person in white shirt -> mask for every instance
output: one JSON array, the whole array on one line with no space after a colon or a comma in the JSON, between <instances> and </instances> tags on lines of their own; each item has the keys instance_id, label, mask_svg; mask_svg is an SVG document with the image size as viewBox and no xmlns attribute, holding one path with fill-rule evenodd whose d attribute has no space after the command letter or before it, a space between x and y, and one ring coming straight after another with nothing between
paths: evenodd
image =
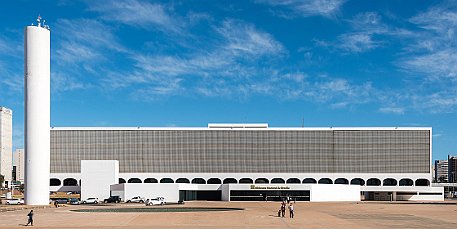
<instances>
[{"instance_id":1,"label":"person in white shirt","mask_svg":"<svg viewBox=\"0 0 457 229\"><path fill-rule=\"evenodd\" d=\"M291 202L289 206L290 218L294 218L294 207L292 203Z\"/></svg>"}]
</instances>

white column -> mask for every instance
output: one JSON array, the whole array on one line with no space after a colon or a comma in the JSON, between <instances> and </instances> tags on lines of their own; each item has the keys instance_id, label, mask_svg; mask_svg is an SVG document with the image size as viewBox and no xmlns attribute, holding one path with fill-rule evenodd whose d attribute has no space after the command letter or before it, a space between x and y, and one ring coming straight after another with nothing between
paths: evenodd
<instances>
[{"instance_id":1,"label":"white column","mask_svg":"<svg viewBox=\"0 0 457 229\"><path fill-rule=\"evenodd\" d=\"M37 26L26 26L24 34L25 38L24 45L25 97L25 204L30 205L49 205L49 185L50 163L50 31L45 28Z\"/></svg>"}]
</instances>

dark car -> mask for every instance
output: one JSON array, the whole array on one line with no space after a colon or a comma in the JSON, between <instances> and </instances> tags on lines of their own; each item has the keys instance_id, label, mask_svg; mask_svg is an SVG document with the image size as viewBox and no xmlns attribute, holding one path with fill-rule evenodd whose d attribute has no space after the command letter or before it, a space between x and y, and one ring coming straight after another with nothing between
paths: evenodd
<instances>
[{"instance_id":1,"label":"dark car","mask_svg":"<svg viewBox=\"0 0 457 229\"><path fill-rule=\"evenodd\" d=\"M117 203L121 202L121 198L118 196L110 196L109 198L105 199L104 198L104 203Z\"/></svg>"},{"instance_id":2,"label":"dark car","mask_svg":"<svg viewBox=\"0 0 457 229\"><path fill-rule=\"evenodd\" d=\"M55 199L54 201L58 204L67 204L69 200L70 199L62 198L60 199Z\"/></svg>"},{"instance_id":3,"label":"dark car","mask_svg":"<svg viewBox=\"0 0 457 229\"><path fill-rule=\"evenodd\" d=\"M79 199L77 198L72 198L69 200L69 204L74 205L79 205L80 203Z\"/></svg>"}]
</instances>

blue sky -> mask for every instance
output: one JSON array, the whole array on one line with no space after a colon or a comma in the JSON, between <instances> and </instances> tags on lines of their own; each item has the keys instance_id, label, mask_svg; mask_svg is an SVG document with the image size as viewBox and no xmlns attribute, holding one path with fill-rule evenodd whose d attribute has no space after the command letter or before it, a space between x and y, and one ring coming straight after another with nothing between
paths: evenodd
<instances>
[{"instance_id":1,"label":"blue sky","mask_svg":"<svg viewBox=\"0 0 457 229\"><path fill-rule=\"evenodd\" d=\"M205 126L209 123L222 122L243 122L268 123L274 127L305 125L309 127L350 126L420 126L433 127L433 159L445 159L447 154L457 154L457 4L450 1L347 1L341 0L277 1L273 0L213 1L194 0L182 1L19 1L4 2L0 10L0 105L13 109L14 149L23 145L23 27L34 22L39 13L51 28L51 126Z\"/></svg>"}]
</instances>

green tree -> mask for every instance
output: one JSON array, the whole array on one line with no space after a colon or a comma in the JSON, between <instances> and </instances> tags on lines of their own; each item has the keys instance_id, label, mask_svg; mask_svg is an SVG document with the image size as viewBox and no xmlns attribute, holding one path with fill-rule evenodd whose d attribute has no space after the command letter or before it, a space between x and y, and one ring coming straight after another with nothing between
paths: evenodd
<instances>
[{"instance_id":1,"label":"green tree","mask_svg":"<svg viewBox=\"0 0 457 229\"><path fill-rule=\"evenodd\" d=\"M2 175L0 175L0 188L3 188L4 178L4 176Z\"/></svg>"}]
</instances>

